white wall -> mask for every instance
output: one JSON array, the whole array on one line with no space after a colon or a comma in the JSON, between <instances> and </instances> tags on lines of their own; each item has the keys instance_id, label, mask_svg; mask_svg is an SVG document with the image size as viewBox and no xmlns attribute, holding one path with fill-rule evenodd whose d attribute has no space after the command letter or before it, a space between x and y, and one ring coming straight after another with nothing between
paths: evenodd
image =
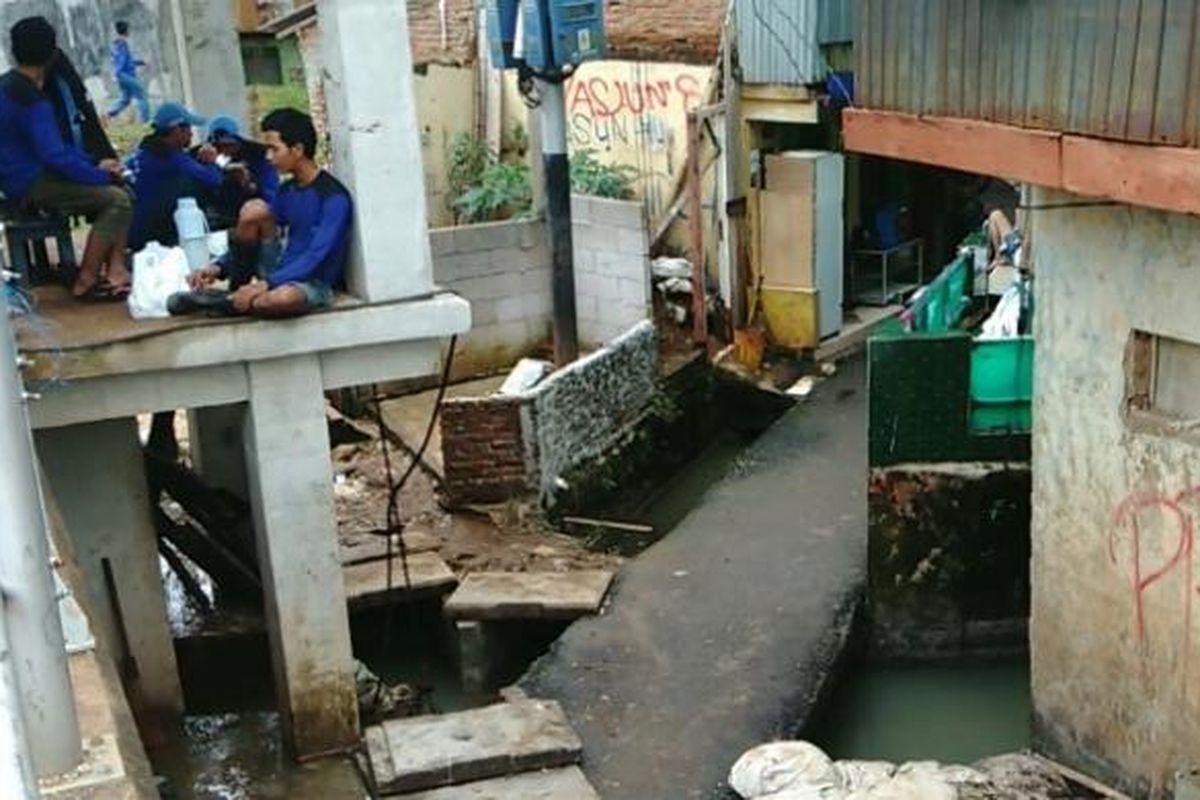
<instances>
[{"instance_id":1,"label":"white wall","mask_svg":"<svg viewBox=\"0 0 1200 800\"><path fill-rule=\"evenodd\" d=\"M547 233L543 221L515 221L432 230L430 234L436 284L463 296L472 304L473 326L471 333L460 340L455 372L457 377L495 373L506 369L550 339L552 316L552 283ZM629 328L651 317L651 289L647 233L640 204L576 196L573 201L577 307L580 339L588 347L599 347L626 332Z\"/></svg>"},{"instance_id":2,"label":"white wall","mask_svg":"<svg viewBox=\"0 0 1200 800\"><path fill-rule=\"evenodd\" d=\"M609 200L600 198L575 196L572 203L577 307L580 340L587 346L598 346L618 337L634 325L651 317L651 288L648 232L642 206L638 203Z\"/></svg>"},{"instance_id":3,"label":"white wall","mask_svg":"<svg viewBox=\"0 0 1200 800\"><path fill-rule=\"evenodd\" d=\"M1031 636L1034 698L1038 738L1054 755L1113 780L1130 778L1131 793L1163 797L1175 769L1200 762L1200 568L1194 553L1195 526L1200 520L1200 449L1195 435L1152 432L1123 412L1126 389L1126 348L1134 328L1199 344L1200 218L1114 206L1047 210L1035 214L1036 361L1033 448L1034 495ZM1083 199L1045 190L1036 192L1036 205L1055 204Z\"/></svg>"}]
</instances>

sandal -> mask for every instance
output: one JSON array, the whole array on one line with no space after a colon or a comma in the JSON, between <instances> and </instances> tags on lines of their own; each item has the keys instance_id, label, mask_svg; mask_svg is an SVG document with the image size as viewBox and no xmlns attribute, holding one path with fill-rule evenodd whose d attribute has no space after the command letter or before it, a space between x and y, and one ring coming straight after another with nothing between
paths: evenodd
<instances>
[{"instance_id":1,"label":"sandal","mask_svg":"<svg viewBox=\"0 0 1200 800\"><path fill-rule=\"evenodd\" d=\"M72 298L79 302L90 303L99 303L122 302L126 300L129 294L129 288L124 286L124 292L108 284L105 280L99 279L83 292L79 294L72 292Z\"/></svg>"}]
</instances>

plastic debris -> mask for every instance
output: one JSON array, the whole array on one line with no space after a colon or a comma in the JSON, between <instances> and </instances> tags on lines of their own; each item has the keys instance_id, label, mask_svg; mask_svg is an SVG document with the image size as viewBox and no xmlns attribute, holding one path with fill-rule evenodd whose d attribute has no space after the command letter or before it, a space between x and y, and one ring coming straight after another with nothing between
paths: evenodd
<instances>
[{"instance_id":1,"label":"plastic debris","mask_svg":"<svg viewBox=\"0 0 1200 800\"><path fill-rule=\"evenodd\" d=\"M504 396L514 396L523 394L533 388L553 372L554 366L548 362L534 359L523 358L514 366L497 393Z\"/></svg>"},{"instance_id":2,"label":"plastic debris","mask_svg":"<svg viewBox=\"0 0 1200 800\"><path fill-rule=\"evenodd\" d=\"M691 263L688 259L671 257L660 257L653 260L651 269L654 279L691 279L693 268Z\"/></svg>"}]
</instances>

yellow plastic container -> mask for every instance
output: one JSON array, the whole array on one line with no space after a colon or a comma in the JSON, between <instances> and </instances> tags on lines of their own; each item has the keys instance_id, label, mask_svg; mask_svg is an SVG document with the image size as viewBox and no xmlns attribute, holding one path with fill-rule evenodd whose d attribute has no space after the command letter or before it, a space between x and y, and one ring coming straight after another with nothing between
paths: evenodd
<instances>
[{"instance_id":1,"label":"yellow plastic container","mask_svg":"<svg viewBox=\"0 0 1200 800\"><path fill-rule=\"evenodd\" d=\"M820 342L819 311L819 292L814 289L762 286L761 291L762 312L771 340L779 346L794 350L815 349Z\"/></svg>"}]
</instances>

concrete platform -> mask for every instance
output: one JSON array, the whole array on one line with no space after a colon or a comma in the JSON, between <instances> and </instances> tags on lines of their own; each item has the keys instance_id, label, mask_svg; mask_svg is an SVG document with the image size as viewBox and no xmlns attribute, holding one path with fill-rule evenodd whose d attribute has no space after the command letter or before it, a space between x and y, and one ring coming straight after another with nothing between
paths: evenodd
<instances>
[{"instance_id":1,"label":"concrete platform","mask_svg":"<svg viewBox=\"0 0 1200 800\"><path fill-rule=\"evenodd\" d=\"M834 361L850 357L864 350L868 340L880 326L900 315L904 308L901 304L881 307L860 306L847 313L843 329L835 336L821 343L814 353L815 360L819 362Z\"/></svg>"},{"instance_id":2,"label":"concrete platform","mask_svg":"<svg viewBox=\"0 0 1200 800\"><path fill-rule=\"evenodd\" d=\"M551 619L570 620L598 612L614 576L610 571L573 571L564 573L474 573L467 576L445 604L444 611L449 618L457 620L491 621L529 619Z\"/></svg>"},{"instance_id":3,"label":"concrete platform","mask_svg":"<svg viewBox=\"0 0 1200 800\"><path fill-rule=\"evenodd\" d=\"M411 590L415 594L440 594L452 591L457 584L457 578L443 559L434 552L408 554L408 581L407 585L402 559L398 556L393 557L391 572L391 591L389 592L387 560L383 559L343 567L346 598L351 610L384 604Z\"/></svg>"},{"instance_id":4,"label":"concrete platform","mask_svg":"<svg viewBox=\"0 0 1200 800\"><path fill-rule=\"evenodd\" d=\"M387 538L367 533L339 537L339 557L343 566L348 566L386 559L388 552ZM440 545L436 538L424 531L413 530L404 532L403 541L406 551L410 556L438 550ZM398 552L399 543L394 536L391 551L393 556Z\"/></svg>"},{"instance_id":5,"label":"concrete platform","mask_svg":"<svg viewBox=\"0 0 1200 800\"><path fill-rule=\"evenodd\" d=\"M527 700L439 716L394 720L368 729L364 735L378 788L385 794L419 791L507 776L530 771L570 766L579 762L581 744L558 703Z\"/></svg>"},{"instance_id":6,"label":"concrete platform","mask_svg":"<svg viewBox=\"0 0 1200 800\"><path fill-rule=\"evenodd\" d=\"M599 796L578 767L542 771L433 790L403 796L404 800L601 800Z\"/></svg>"},{"instance_id":7,"label":"concrete platform","mask_svg":"<svg viewBox=\"0 0 1200 800\"><path fill-rule=\"evenodd\" d=\"M865 366L857 359L815 390L811 400L789 411L741 456L674 531L624 568L604 615L578 620L519 683L531 696L560 701L584 743L584 772L605 800L645 800L649 798L722 798L729 767L749 747L794 734L808 719L843 648L866 581L866 459Z\"/></svg>"}]
</instances>

